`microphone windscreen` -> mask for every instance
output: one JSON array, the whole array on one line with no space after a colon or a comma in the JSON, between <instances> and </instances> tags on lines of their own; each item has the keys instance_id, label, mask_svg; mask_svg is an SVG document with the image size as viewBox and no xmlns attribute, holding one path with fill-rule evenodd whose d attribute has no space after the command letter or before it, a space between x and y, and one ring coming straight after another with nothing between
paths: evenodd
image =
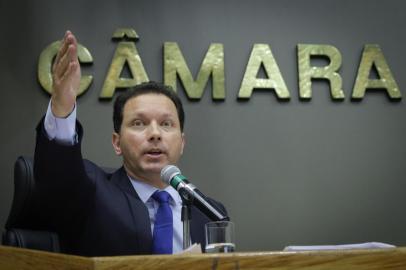
<instances>
[{"instance_id":1,"label":"microphone windscreen","mask_svg":"<svg viewBox=\"0 0 406 270\"><path fill-rule=\"evenodd\" d=\"M173 165L166 165L161 171L161 180L166 183L169 184L170 184L171 179L176 175L181 174L181 172L179 168Z\"/></svg>"}]
</instances>

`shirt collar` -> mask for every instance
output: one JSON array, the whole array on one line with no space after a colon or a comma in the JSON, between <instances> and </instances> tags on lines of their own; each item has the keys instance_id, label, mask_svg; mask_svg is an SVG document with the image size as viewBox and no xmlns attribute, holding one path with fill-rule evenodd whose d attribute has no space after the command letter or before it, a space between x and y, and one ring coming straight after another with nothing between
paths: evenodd
<instances>
[{"instance_id":1,"label":"shirt collar","mask_svg":"<svg viewBox=\"0 0 406 270\"><path fill-rule=\"evenodd\" d=\"M146 183L133 178L129 176L128 176L133 186L143 203L145 203L149 200L152 195L159 188L157 188ZM182 205L182 200L179 194L173 187L169 185L164 190L169 193L173 201L177 205Z\"/></svg>"}]
</instances>

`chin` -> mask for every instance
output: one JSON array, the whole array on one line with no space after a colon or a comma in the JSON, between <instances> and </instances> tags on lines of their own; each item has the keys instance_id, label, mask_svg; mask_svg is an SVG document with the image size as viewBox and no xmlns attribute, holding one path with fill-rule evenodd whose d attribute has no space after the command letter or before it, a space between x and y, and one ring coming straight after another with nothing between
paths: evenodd
<instances>
[{"instance_id":1,"label":"chin","mask_svg":"<svg viewBox=\"0 0 406 270\"><path fill-rule=\"evenodd\" d=\"M147 172L154 173L158 173L160 174L162 169L167 165L165 164L152 164L154 165L149 164L144 167L144 171Z\"/></svg>"}]
</instances>

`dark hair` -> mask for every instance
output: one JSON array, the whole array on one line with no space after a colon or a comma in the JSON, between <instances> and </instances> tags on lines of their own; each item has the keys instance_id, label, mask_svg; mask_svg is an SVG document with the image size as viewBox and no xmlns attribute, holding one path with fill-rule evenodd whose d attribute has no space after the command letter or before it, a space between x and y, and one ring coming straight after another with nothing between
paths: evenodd
<instances>
[{"instance_id":1,"label":"dark hair","mask_svg":"<svg viewBox=\"0 0 406 270\"><path fill-rule=\"evenodd\" d=\"M114 131L118 133L120 132L120 128L123 120L123 112L125 104L128 100L137 96L151 93L156 94L160 94L164 95L170 99L174 104L176 108L180 124L181 131L183 131L185 117L182 103L180 99L172 88L172 87L159 83L153 81L145 82L130 88L115 98L113 116Z\"/></svg>"}]
</instances>

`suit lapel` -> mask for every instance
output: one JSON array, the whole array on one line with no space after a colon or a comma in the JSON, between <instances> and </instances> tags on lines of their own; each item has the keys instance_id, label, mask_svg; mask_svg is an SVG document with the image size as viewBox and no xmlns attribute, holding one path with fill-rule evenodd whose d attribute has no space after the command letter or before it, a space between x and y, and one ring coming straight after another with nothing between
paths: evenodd
<instances>
[{"instance_id":1,"label":"suit lapel","mask_svg":"<svg viewBox=\"0 0 406 270\"><path fill-rule=\"evenodd\" d=\"M120 187L121 191L122 190L131 196L135 199L140 200L140 199L137 193L133 187L125 171L124 167L121 167L121 168L114 172L111 178L111 181Z\"/></svg>"},{"instance_id":2,"label":"suit lapel","mask_svg":"<svg viewBox=\"0 0 406 270\"><path fill-rule=\"evenodd\" d=\"M131 211L131 215L137 235L137 249L139 254L152 254L152 237L151 228L148 210L144 203L142 202L130 181L123 167L122 167L113 174L111 180L114 183L122 190L126 197ZM192 217L191 224L191 237L192 243L200 243L203 251L205 248L205 238L204 225L210 221L202 212L192 205L191 213Z\"/></svg>"},{"instance_id":3,"label":"suit lapel","mask_svg":"<svg viewBox=\"0 0 406 270\"><path fill-rule=\"evenodd\" d=\"M137 237L137 249L139 254L152 254L152 240L151 227L149 215L148 210L144 203L142 202L134 188L131 183L123 167L122 167L113 174L111 180L114 183L122 190L125 195L127 199L135 229Z\"/></svg>"}]
</instances>

